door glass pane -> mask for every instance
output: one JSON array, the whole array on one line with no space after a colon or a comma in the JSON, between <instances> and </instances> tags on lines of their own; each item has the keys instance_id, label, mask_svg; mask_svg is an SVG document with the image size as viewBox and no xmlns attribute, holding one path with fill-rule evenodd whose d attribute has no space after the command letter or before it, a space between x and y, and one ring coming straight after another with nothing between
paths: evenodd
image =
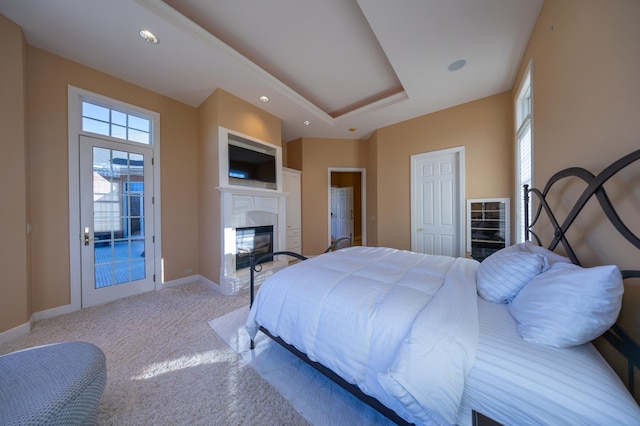
<instances>
[{"instance_id":1,"label":"door glass pane","mask_svg":"<svg viewBox=\"0 0 640 426\"><path fill-rule=\"evenodd\" d=\"M144 159L143 155L104 148L93 147L94 232L95 288L102 288L145 278L144 228Z\"/></svg>"}]
</instances>

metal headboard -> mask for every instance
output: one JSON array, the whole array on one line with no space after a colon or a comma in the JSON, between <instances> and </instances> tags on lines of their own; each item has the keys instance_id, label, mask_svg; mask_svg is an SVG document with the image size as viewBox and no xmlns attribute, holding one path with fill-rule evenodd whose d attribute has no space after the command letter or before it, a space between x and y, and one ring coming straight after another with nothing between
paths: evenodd
<instances>
[{"instance_id":1,"label":"metal headboard","mask_svg":"<svg viewBox=\"0 0 640 426\"><path fill-rule=\"evenodd\" d=\"M614 227L627 241L640 250L640 237L632 232L623 222L611 203L603 185L620 171L629 165L640 159L640 150L636 150L614 162L597 175L579 167L574 167L563 170L555 174L551 177L542 191L524 184L524 207L525 239L529 240L532 235L538 245L542 245L540 238L532 229L541 218L543 210L553 229L553 239L547 247L551 250L555 250L559 243L574 264L581 264L566 236L567 231L573 223L586 204L594 195L606 216ZM562 223L559 222L548 203L546 198L552 186L558 182L569 177L576 177L583 180L587 185L583 192ZM628 385L630 392L634 394L634 366L640 367L640 347L628 335L620 325L616 324L602 336L628 359ZM633 269L621 270L623 279L632 278L640 278L640 270ZM529 221L529 206L532 196L538 204L533 220Z\"/></svg>"}]
</instances>

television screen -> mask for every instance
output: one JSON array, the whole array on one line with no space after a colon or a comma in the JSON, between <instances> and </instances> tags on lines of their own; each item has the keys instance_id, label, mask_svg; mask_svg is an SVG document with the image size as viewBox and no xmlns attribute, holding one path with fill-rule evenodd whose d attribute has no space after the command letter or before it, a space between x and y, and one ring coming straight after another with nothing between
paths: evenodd
<instances>
[{"instance_id":1,"label":"television screen","mask_svg":"<svg viewBox=\"0 0 640 426\"><path fill-rule=\"evenodd\" d=\"M270 183L276 184L276 161L275 156L234 145L229 144L228 148L229 156L229 177L231 178Z\"/></svg>"}]
</instances>

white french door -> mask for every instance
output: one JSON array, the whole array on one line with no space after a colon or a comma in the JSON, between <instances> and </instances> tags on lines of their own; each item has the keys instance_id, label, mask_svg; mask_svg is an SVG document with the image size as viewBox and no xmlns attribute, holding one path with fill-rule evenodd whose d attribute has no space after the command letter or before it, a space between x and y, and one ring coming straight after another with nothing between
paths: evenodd
<instances>
[{"instance_id":1,"label":"white french door","mask_svg":"<svg viewBox=\"0 0 640 426\"><path fill-rule=\"evenodd\" d=\"M412 206L412 230L411 247L412 251L430 254L452 256L463 256L463 235L464 212L462 198L462 172L464 165L462 151L454 149L412 156L411 164L412 188L411 202Z\"/></svg>"},{"instance_id":2,"label":"white french door","mask_svg":"<svg viewBox=\"0 0 640 426\"><path fill-rule=\"evenodd\" d=\"M81 285L82 307L88 307L155 289L154 276L154 251L153 236L154 224L153 203L154 185L152 159L153 149L148 146L115 141L81 135L79 139L80 167Z\"/></svg>"}]
</instances>

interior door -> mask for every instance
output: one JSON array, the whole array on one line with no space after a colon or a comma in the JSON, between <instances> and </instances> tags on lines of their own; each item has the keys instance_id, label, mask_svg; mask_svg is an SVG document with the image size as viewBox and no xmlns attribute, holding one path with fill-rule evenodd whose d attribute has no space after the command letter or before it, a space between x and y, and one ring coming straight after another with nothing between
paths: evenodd
<instances>
[{"instance_id":1,"label":"interior door","mask_svg":"<svg viewBox=\"0 0 640 426\"><path fill-rule=\"evenodd\" d=\"M152 196L147 194L153 194L152 148L85 136L80 136L80 186L81 222L82 306L87 307L155 289L154 277L153 210Z\"/></svg>"},{"instance_id":2,"label":"interior door","mask_svg":"<svg viewBox=\"0 0 640 426\"><path fill-rule=\"evenodd\" d=\"M434 154L414 156L412 160L412 250L422 253L451 256L461 256L460 237L460 208L459 195L460 191L458 155L454 153L444 153L440 155Z\"/></svg>"},{"instance_id":3,"label":"interior door","mask_svg":"<svg viewBox=\"0 0 640 426\"><path fill-rule=\"evenodd\" d=\"M335 188L335 208L332 212L335 219L335 227L334 238L336 239L346 237L353 238L354 224L353 195L353 187Z\"/></svg>"},{"instance_id":4,"label":"interior door","mask_svg":"<svg viewBox=\"0 0 640 426\"><path fill-rule=\"evenodd\" d=\"M338 233L337 224L337 208L338 188L331 187L330 189L331 193L330 204L331 229L331 240L337 239L337 231Z\"/></svg>"}]
</instances>

